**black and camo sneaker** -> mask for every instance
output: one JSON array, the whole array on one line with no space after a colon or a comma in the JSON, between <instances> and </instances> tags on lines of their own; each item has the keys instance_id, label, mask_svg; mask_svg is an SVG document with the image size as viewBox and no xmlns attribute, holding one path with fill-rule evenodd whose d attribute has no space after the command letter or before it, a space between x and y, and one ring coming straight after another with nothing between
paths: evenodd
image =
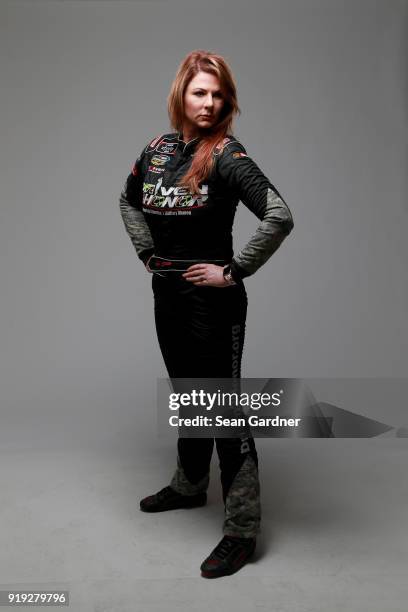
<instances>
[{"instance_id":1,"label":"black and camo sneaker","mask_svg":"<svg viewBox=\"0 0 408 612\"><path fill-rule=\"evenodd\" d=\"M201 565L201 575L206 578L215 578L233 574L243 567L255 551L256 543L256 538L242 538L229 536L225 536Z\"/></svg>"},{"instance_id":2,"label":"black and camo sneaker","mask_svg":"<svg viewBox=\"0 0 408 612\"><path fill-rule=\"evenodd\" d=\"M182 508L191 508L205 505L207 500L207 494L204 492L191 496L181 495L169 486L167 486L154 495L148 496L140 501L140 509L145 512L159 512Z\"/></svg>"}]
</instances>

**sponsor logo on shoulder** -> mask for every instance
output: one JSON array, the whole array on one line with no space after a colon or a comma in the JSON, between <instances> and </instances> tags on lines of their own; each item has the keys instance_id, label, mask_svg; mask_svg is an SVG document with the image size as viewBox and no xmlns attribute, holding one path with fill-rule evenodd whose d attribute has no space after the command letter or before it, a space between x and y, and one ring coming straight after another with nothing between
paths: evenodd
<instances>
[{"instance_id":1,"label":"sponsor logo on shoulder","mask_svg":"<svg viewBox=\"0 0 408 612\"><path fill-rule=\"evenodd\" d=\"M246 158L248 157L245 153L241 152L234 152L232 155L232 157L236 159L239 158Z\"/></svg>"},{"instance_id":2,"label":"sponsor logo on shoulder","mask_svg":"<svg viewBox=\"0 0 408 612\"><path fill-rule=\"evenodd\" d=\"M167 155L154 155L151 160L152 165L161 166L163 165L170 160L170 157Z\"/></svg>"},{"instance_id":3,"label":"sponsor logo on shoulder","mask_svg":"<svg viewBox=\"0 0 408 612\"><path fill-rule=\"evenodd\" d=\"M232 138L227 137L222 140L222 142L217 145L214 150L214 155L217 156L223 153L224 149L235 142Z\"/></svg>"},{"instance_id":4,"label":"sponsor logo on shoulder","mask_svg":"<svg viewBox=\"0 0 408 612\"><path fill-rule=\"evenodd\" d=\"M217 150L221 151L231 140L231 139L227 137L223 139L223 141L216 146L216 150Z\"/></svg>"},{"instance_id":5,"label":"sponsor logo on shoulder","mask_svg":"<svg viewBox=\"0 0 408 612\"><path fill-rule=\"evenodd\" d=\"M162 137L162 135L157 136L159 137L154 138L148 146L147 148L150 149L150 148L154 148L158 142Z\"/></svg>"},{"instance_id":6,"label":"sponsor logo on shoulder","mask_svg":"<svg viewBox=\"0 0 408 612\"><path fill-rule=\"evenodd\" d=\"M176 151L178 144L177 142L171 142L164 139L159 142L159 144L155 147L155 151L157 151L157 153L161 153L167 155L174 155Z\"/></svg>"}]
</instances>

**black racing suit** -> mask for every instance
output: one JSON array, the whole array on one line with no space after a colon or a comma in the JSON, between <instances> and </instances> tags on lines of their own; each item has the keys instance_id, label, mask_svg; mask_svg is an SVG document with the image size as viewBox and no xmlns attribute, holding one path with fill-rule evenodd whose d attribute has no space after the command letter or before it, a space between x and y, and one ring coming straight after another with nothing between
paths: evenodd
<instances>
[{"instance_id":1,"label":"black racing suit","mask_svg":"<svg viewBox=\"0 0 408 612\"><path fill-rule=\"evenodd\" d=\"M176 132L155 138L144 150L137 160L121 194L120 207L125 226L140 259L146 264L154 253L160 264L172 266L183 260L231 265L231 273L237 284L223 288L196 286L182 278L181 273L154 273L152 280L155 304L155 319L159 343L170 378L239 378L245 331L247 298L242 279L254 273L273 253L293 228L292 216L284 200L235 138L229 135L215 151L213 170L195 195L177 184L189 169L199 138L185 143ZM224 535L253 537L259 532L260 514L258 460L253 438L249 435L236 438L216 438L225 508ZM178 438L177 468L170 485L181 494L190 495L206 490L209 480L209 469L214 442L213 438ZM244 248L234 257L232 245L232 228L235 211L240 199L262 222Z\"/></svg>"}]
</instances>

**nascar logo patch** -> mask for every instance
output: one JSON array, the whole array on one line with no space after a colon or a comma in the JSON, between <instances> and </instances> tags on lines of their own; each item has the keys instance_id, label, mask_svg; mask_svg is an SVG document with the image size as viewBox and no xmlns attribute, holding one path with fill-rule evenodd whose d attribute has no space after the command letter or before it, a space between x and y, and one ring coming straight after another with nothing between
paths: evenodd
<instances>
[{"instance_id":1,"label":"nascar logo patch","mask_svg":"<svg viewBox=\"0 0 408 612\"><path fill-rule=\"evenodd\" d=\"M164 165L164 164L170 160L170 157L166 155L156 155L152 157L151 162L153 165L160 166Z\"/></svg>"}]
</instances>

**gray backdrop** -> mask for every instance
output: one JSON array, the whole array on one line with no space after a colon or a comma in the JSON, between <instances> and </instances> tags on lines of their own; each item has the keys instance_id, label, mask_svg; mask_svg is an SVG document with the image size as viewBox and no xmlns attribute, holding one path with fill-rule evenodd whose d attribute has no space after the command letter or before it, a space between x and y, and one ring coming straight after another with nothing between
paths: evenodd
<instances>
[{"instance_id":1,"label":"gray backdrop","mask_svg":"<svg viewBox=\"0 0 408 612\"><path fill-rule=\"evenodd\" d=\"M143 146L154 136L167 130L166 97L178 64L185 54L196 47L217 51L228 58L236 78L242 115L234 132L286 199L294 215L295 229L269 263L247 281L249 315L242 375L254 377L405 377L407 366L407 106L406 26L408 3L400 0L297 0L206 2L193 1L116 2L32 1L0 3L1 135L1 438L2 448L71 446L140 441L151 447L155 437L155 384L165 373L154 330L150 278L136 256L119 215L118 196L125 178ZM258 220L241 206L235 224L235 248L242 246L255 229ZM405 423L405 405L390 408L389 422L396 425Z\"/></svg>"}]
</instances>

